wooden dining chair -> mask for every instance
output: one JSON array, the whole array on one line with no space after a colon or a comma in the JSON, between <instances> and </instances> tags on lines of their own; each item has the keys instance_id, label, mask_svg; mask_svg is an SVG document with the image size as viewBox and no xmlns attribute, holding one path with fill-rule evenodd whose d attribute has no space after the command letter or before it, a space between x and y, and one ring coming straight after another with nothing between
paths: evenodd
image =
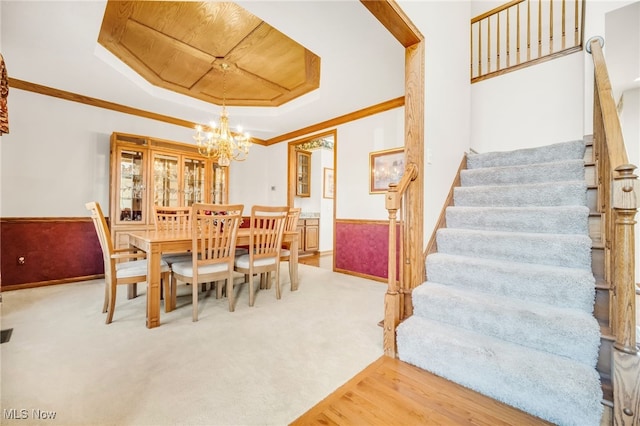
<instances>
[{"instance_id":1,"label":"wooden dining chair","mask_svg":"<svg viewBox=\"0 0 640 426\"><path fill-rule=\"evenodd\" d=\"M249 306L253 306L255 294L253 283L255 274L261 275L261 282L268 283L271 279L271 272L275 273L276 293L277 300L281 298L279 279L281 248L285 224L289 210L287 206L282 207L264 206L253 206L251 211L250 226L249 253L235 257L235 271L245 274L245 279L249 284ZM271 287L267 283L265 287Z\"/></svg>"},{"instance_id":2,"label":"wooden dining chair","mask_svg":"<svg viewBox=\"0 0 640 426\"><path fill-rule=\"evenodd\" d=\"M154 223L156 231L187 232L191 230L191 221L192 207L175 207L154 205ZM191 259L191 251L186 252L174 253L167 253L162 255L162 259L167 262L170 266L174 263L183 261L187 261Z\"/></svg>"},{"instance_id":3,"label":"wooden dining chair","mask_svg":"<svg viewBox=\"0 0 640 426\"><path fill-rule=\"evenodd\" d=\"M301 208L293 208L293 207L289 209L285 223L285 227L284 232L293 232L297 231L297 226L298 222L301 212ZM287 243L283 243L280 256L280 261L290 262L291 250L291 243L289 242ZM293 278L290 274L290 282L293 283Z\"/></svg>"},{"instance_id":4,"label":"wooden dining chair","mask_svg":"<svg viewBox=\"0 0 640 426\"><path fill-rule=\"evenodd\" d=\"M192 220L191 224L192 244L192 259L189 261L173 263L172 268L172 274L170 290L170 303L175 306L177 282L191 283L193 310L192 318L194 322L198 320L198 311L199 283L205 283L226 280L226 292L229 303L229 311L234 311L235 304L233 287L234 262L238 228L240 223L244 206L240 204L234 205L208 204L197 203L192 205ZM217 288L219 295L221 288Z\"/></svg>"},{"instance_id":5,"label":"wooden dining chair","mask_svg":"<svg viewBox=\"0 0 640 426\"><path fill-rule=\"evenodd\" d=\"M124 284L134 284L147 281L147 262L145 253L137 252L132 248L115 249L111 237L103 212L99 203L95 202L88 202L85 206L90 211L103 254L105 282L105 295L102 313L107 313L106 324L112 323L115 307L117 286ZM168 289L170 268L166 262L161 262L161 275L166 293ZM123 262L120 260L129 260Z\"/></svg>"}]
</instances>

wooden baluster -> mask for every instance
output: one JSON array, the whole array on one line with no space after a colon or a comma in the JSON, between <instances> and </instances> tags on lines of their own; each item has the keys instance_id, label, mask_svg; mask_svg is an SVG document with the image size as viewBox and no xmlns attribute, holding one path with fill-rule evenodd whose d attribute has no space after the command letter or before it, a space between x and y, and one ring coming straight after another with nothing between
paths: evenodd
<instances>
[{"instance_id":1,"label":"wooden baluster","mask_svg":"<svg viewBox=\"0 0 640 426\"><path fill-rule=\"evenodd\" d=\"M542 56L542 0L538 0L538 54L537 56L538 58Z\"/></svg>"},{"instance_id":2,"label":"wooden baluster","mask_svg":"<svg viewBox=\"0 0 640 426\"><path fill-rule=\"evenodd\" d=\"M497 20L496 29L496 37L497 41L496 50L496 70L500 70L501 66L500 55L500 35L501 31L500 24L500 14L499 12L496 16Z\"/></svg>"},{"instance_id":3,"label":"wooden baluster","mask_svg":"<svg viewBox=\"0 0 640 426\"><path fill-rule=\"evenodd\" d=\"M479 21L478 24L478 76L482 75L482 38L481 25L482 21Z\"/></svg>"},{"instance_id":4,"label":"wooden baluster","mask_svg":"<svg viewBox=\"0 0 640 426\"><path fill-rule=\"evenodd\" d=\"M566 46L566 0L562 0L561 15L562 13L561 24L562 24L561 31L561 48L564 50Z\"/></svg>"},{"instance_id":5,"label":"wooden baluster","mask_svg":"<svg viewBox=\"0 0 640 426\"><path fill-rule=\"evenodd\" d=\"M578 6L579 0L575 0L575 4L574 23L574 46L580 45L579 44L579 23L578 19L579 13L578 15L579 4Z\"/></svg>"},{"instance_id":6,"label":"wooden baluster","mask_svg":"<svg viewBox=\"0 0 640 426\"><path fill-rule=\"evenodd\" d=\"M520 64L521 60L520 53L520 34L521 30L520 25L520 4L518 4L517 7L517 20L516 24L517 28L517 39L516 44L517 60L517 64Z\"/></svg>"},{"instance_id":7,"label":"wooden baluster","mask_svg":"<svg viewBox=\"0 0 640 426\"><path fill-rule=\"evenodd\" d=\"M554 1L552 0L549 3L549 54L553 53L553 38L554 34L553 25L553 7Z\"/></svg>"},{"instance_id":8,"label":"wooden baluster","mask_svg":"<svg viewBox=\"0 0 640 426\"><path fill-rule=\"evenodd\" d=\"M528 62L531 58L531 52L530 48L531 40L531 25L530 0L527 0L527 60Z\"/></svg>"},{"instance_id":9,"label":"wooden baluster","mask_svg":"<svg viewBox=\"0 0 640 426\"><path fill-rule=\"evenodd\" d=\"M487 74L491 72L491 19L489 16L487 19Z\"/></svg>"},{"instance_id":10,"label":"wooden baluster","mask_svg":"<svg viewBox=\"0 0 640 426\"><path fill-rule=\"evenodd\" d=\"M508 9L506 12L507 19L506 26L506 66L509 67L510 65L510 38L511 40L510 33L511 35L510 26L510 12Z\"/></svg>"}]
</instances>

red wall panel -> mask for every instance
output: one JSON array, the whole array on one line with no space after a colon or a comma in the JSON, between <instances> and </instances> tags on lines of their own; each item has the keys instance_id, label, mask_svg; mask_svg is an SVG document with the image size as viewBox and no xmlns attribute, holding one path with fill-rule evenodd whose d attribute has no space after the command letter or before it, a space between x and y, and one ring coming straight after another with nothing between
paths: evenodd
<instances>
[{"instance_id":1,"label":"red wall panel","mask_svg":"<svg viewBox=\"0 0 640 426\"><path fill-rule=\"evenodd\" d=\"M334 260L336 269L368 276L386 279L388 278L388 240L389 226L387 222L376 221L372 222L362 221L345 221L337 220L335 226L335 241Z\"/></svg>"},{"instance_id":2,"label":"red wall panel","mask_svg":"<svg viewBox=\"0 0 640 426\"><path fill-rule=\"evenodd\" d=\"M0 251L1 283L2 289L18 284L37 283L103 274L104 270L101 250L92 220L83 218L73 219L45 219L4 219L0 224ZM21 266L16 259L22 255L26 262Z\"/></svg>"}]
</instances>

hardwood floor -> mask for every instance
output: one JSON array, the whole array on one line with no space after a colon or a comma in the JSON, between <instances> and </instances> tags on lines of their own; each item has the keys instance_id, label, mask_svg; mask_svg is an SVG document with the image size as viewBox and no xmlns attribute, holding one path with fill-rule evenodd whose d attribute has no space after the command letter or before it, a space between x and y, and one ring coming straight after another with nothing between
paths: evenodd
<instances>
[{"instance_id":1,"label":"hardwood floor","mask_svg":"<svg viewBox=\"0 0 640 426\"><path fill-rule=\"evenodd\" d=\"M413 366L384 355L293 422L292 426L311 425L484 425L490 426L505 425L552 425L547 422Z\"/></svg>"},{"instance_id":2,"label":"hardwood floor","mask_svg":"<svg viewBox=\"0 0 640 426\"><path fill-rule=\"evenodd\" d=\"M298 263L300 263L312 266L319 267L332 270L333 268L333 256L330 254L325 255L315 254L309 255L301 255L298 260Z\"/></svg>"}]
</instances>

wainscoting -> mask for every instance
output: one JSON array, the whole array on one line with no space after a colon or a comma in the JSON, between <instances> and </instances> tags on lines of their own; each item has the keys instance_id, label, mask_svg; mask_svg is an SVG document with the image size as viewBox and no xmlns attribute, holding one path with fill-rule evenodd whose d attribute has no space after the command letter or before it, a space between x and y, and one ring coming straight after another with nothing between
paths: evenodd
<instances>
[{"instance_id":1,"label":"wainscoting","mask_svg":"<svg viewBox=\"0 0 640 426\"><path fill-rule=\"evenodd\" d=\"M388 277L388 238L389 228L388 221L374 220L352 220L336 219L335 224L335 247L334 252L336 272L340 272L360 276L378 281L386 282Z\"/></svg>"},{"instance_id":2,"label":"wainscoting","mask_svg":"<svg viewBox=\"0 0 640 426\"><path fill-rule=\"evenodd\" d=\"M2 237L0 243L2 279L0 287L3 291L69 282L100 277L104 272L102 253L91 218L0 218L0 233Z\"/></svg>"}]
</instances>

